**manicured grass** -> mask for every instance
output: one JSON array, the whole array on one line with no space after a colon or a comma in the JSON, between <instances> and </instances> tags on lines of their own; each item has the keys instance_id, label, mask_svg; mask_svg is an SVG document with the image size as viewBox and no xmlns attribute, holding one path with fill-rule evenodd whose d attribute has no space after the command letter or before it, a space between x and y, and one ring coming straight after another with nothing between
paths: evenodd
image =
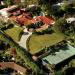
<instances>
[{"instance_id":1,"label":"manicured grass","mask_svg":"<svg viewBox=\"0 0 75 75\"><path fill-rule=\"evenodd\" d=\"M52 34L37 35L33 34L32 35L28 41L27 43L29 48L29 52L32 54L34 54L38 52L43 48L46 46L51 46L63 40L64 39L64 35L63 35L59 33L54 33Z\"/></svg>"},{"instance_id":2,"label":"manicured grass","mask_svg":"<svg viewBox=\"0 0 75 75\"><path fill-rule=\"evenodd\" d=\"M4 32L10 36L13 40L17 42L18 41L19 41L22 35L23 29L24 28L18 27L14 27L9 29L8 29L4 31Z\"/></svg>"}]
</instances>

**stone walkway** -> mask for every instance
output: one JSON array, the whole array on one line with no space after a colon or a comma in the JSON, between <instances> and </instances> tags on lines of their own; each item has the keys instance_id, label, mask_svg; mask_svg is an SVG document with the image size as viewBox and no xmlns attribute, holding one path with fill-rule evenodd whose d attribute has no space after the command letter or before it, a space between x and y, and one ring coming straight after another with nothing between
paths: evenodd
<instances>
[{"instance_id":1,"label":"stone walkway","mask_svg":"<svg viewBox=\"0 0 75 75\"><path fill-rule=\"evenodd\" d=\"M33 32L28 32L26 28L25 27L24 32L19 42L18 43L19 45L26 49L27 49L26 46L26 42L28 38L32 33Z\"/></svg>"}]
</instances>

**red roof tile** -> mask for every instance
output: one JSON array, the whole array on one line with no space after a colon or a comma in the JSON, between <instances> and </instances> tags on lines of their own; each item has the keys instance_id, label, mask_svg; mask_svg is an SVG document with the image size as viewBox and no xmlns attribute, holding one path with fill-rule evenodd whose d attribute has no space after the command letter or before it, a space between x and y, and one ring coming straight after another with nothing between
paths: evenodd
<instances>
[{"instance_id":1,"label":"red roof tile","mask_svg":"<svg viewBox=\"0 0 75 75\"><path fill-rule=\"evenodd\" d=\"M23 25L24 24L30 24L31 23L31 19L32 19L30 16L30 14L25 13L21 15L16 18L17 22Z\"/></svg>"},{"instance_id":2,"label":"red roof tile","mask_svg":"<svg viewBox=\"0 0 75 75\"><path fill-rule=\"evenodd\" d=\"M27 26L27 24L36 23L38 21L42 21L44 24L51 25L55 22L52 18L48 18L44 16L39 16L32 19L31 18L28 14L23 14L19 16L18 16L16 20L17 20L18 23L22 25L26 24Z\"/></svg>"},{"instance_id":3,"label":"red roof tile","mask_svg":"<svg viewBox=\"0 0 75 75\"><path fill-rule=\"evenodd\" d=\"M28 70L27 69L21 66L16 64L17 63L11 62L0 62L0 68L4 68L2 69L7 68L11 68L17 71L19 71L23 73L24 73Z\"/></svg>"},{"instance_id":4,"label":"red roof tile","mask_svg":"<svg viewBox=\"0 0 75 75\"><path fill-rule=\"evenodd\" d=\"M37 22L36 21L36 20L39 21L41 20L42 22L48 25L50 24L50 25L54 23L55 22L52 18L48 18L44 16L39 16L35 18L31 21Z\"/></svg>"}]
</instances>

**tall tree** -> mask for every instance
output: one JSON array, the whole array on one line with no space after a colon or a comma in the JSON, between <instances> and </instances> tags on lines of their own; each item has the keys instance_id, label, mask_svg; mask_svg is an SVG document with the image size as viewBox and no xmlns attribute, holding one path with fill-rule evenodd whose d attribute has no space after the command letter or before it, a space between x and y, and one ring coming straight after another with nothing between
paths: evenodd
<instances>
[{"instance_id":1,"label":"tall tree","mask_svg":"<svg viewBox=\"0 0 75 75\"><path fill-rule=\"evenodd\" d=\"M65 25L66 27L67 25L65 24L67 24L66 20L63 18L61 18L57 20L55 24L56 29L60 32L64 32L66 29Z\"/></svg>"},{"instance_id":2,"label":"tall tree","mask_svg":"<svg viewBox=\"0 0 75 75\"><path fill-rule=\"evenodd\" d=\"M13 0L4 0L6 6L8 7L14 4Z\"/></svg>"}]
</instances>

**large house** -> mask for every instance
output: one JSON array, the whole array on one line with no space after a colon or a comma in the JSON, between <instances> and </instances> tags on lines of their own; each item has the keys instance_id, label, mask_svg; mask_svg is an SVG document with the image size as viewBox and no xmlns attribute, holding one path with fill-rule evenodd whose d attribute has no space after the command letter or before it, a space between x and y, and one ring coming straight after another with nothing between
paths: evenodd
<instances>
[{"instance_id":1,"label":"large house","mask_svg":"<svg viewBox=\"0 0 75 75\"><path fill-rule=\"evenodd\" d=\"M63 50L62 48L58 51L57 51L53 54L46 55L45 53L46 56L41 59L46 63L44 64L51 64L58 65L58 64L63 62L64 61L65 61L74 56L75 56L75 50L74 52L75 48L69 45L68 45L66 49Z\"/></svg>"},{"instance_id":2,"label":"large house","mask_svg":"<svg viewBox=\"0 0 75 75\"><path fill-rule=\"evenodd\" d=\"M34 24L37 22L41 21L45 24L50 25L54 24L55 22L52 18L48 18L44 16L38 16L32 19L31 20L30 16L27 14L19 16L17 18L18 23L27 25L28 24L29 25L33 23Z\"/></svg>"},{"instance_id":3,"label":"large house","mask_svg":"<svg viewBox=\"0 0 75 75\"><path fill-rule=\"evenodd\" d=\"M68 18L66 19L67 23L71 23L75 21L75 18L73 17Z\"/></svg>"},{"instance_id":4,"label":"large house","mask_svg":"<svg viewBox=\"0 0 75 75\"><path fill-rule=\"evenodd\" d=\"M13 69L22 75L24 75L24 72L25 74L27 70L25 70L27 69L13 62L0 62L0 69L10 68Z\"/></svg>"}]
</instances>

